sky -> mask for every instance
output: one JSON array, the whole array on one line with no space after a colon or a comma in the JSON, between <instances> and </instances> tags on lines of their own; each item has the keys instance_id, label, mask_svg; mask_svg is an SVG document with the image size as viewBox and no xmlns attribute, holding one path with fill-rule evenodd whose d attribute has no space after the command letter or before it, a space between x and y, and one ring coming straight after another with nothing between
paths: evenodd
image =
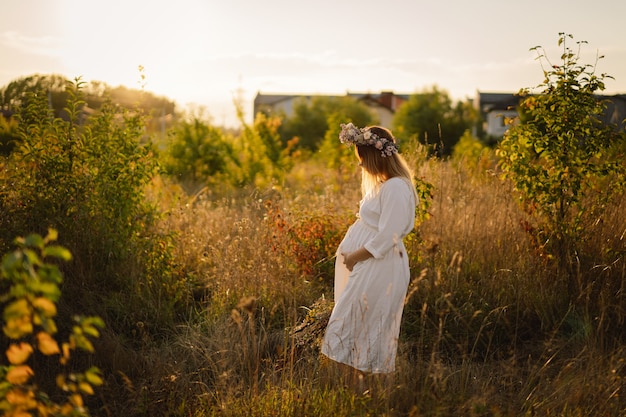
<instances>
[{"instance_id":1,"label":"sky","mask_svg":"<svg viewBox=\"0 0 626 417\"><path fill-rule=\"evenodd\" d=\"M535 87L543 81L541 64L532 48L541 45L553 65L560 62L559 32L573 35L569 45L576 51L581 40L581 63L596 65L596 72L615 77L607 80L605 94L626 93L626 2L611 0L472 0L262 0L3 0L0 9L0 88L19 78L35 74L60 74L68 77L142 89L175 101L178 110L201 109L218 125L237 126L235 102L241 103L247 122L252 120L252 107L255 94L337 94L392 91L398 94L413 94L436 86L456 101L475 97L477 91L516 93L520 88ZM139 66L146 78L142 84Z\"/></svg>"}]
</instances>

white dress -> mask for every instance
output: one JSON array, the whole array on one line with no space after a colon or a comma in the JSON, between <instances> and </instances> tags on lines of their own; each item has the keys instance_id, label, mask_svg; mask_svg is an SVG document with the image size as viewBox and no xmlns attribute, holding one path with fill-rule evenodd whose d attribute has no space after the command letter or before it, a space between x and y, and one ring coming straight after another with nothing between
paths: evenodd
<instances>
[{"instance_id":1,"label":"white dress","mask_svg":"<svg viewBox=\"0 0 626 417\"><path fill-rule=\"evenodd\" d=\"M334 306L321 348L322 353L331 359L362 371L374 373L394 372L400 325L410 274L407 254L402 240L414 227L416 201L410 182L397 176L383 183L375 195L367 196L360 202L359 218L348 230L337 251L335 270ZM345 267L341 253L354 251L364 246L374 257L356 264L351 272Z\"/></svg>"}]
</instances>

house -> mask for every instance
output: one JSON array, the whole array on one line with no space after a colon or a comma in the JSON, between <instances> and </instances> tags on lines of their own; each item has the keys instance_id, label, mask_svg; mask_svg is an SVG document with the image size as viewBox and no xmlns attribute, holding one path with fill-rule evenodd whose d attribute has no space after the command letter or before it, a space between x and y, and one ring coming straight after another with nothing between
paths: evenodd
<instances>
[{"instance_id":1,"label":"house","mask_svg":"<svg viewBox=\"0 0 626 417\"><path fill-rule=\"evenodd\" d=\"M362 94L356 93L348 93L347 95L363 103L374 112L378 120L378 124L391 129L394 115L398 108L409 99L409 94L398 94L388 91L384 91L378 94L366 93Z\"/></svg>"},{"instance_id":2,"label":"house","mask_svg":"<svg viewBox=\"0 0 626 417\"><path fill-rule=\"evenodd\" d=\"M298 100L304 99L309 103L313 96L307 95L297 95L275 94L263 94L258 91L253 104L253 114L255 118L258 113L262 113L268 115L284 115L288 117L293 114L294 103Z\"/></svg>"},{"instance_id":3,"label":"house","mask_svg":"<svg viewBox=\"0 0 626 417\"><path fill-rule=\"evenodd\" d=\"M481 92L477 90L474 106L478 110L483 121L483 131L487 137L499 139L509 127L506 123L506 118L515 118L518 114L516 109L521 99L519 95L511 93ZM610 95L598 95L597 99L605 101L606 107L603 118L604 123L609 124L614 124L619 131L623 131L626 127L626 94Z\"/></svg>"},{"instance_id":4,"label":"house","mask_svg":"<svg viewBox=\"0 0 626 417\"><path fill-rule=\"evenodd\" d=\"M509 126L506 122L507 118L512 118L517 117L517 107L521 96L511 93L485 92L477 91L474 102L474 106L478 112L483 122L482 130L487 137L497 138L501 138ZM472 133L477 137L477 132Z\"/></svg>"},{"instance_id":5,"label":"house","mask_svg":"<svg viewBox=\"0 0 626 417\"><path fill-rule=\"evenodd\" d=\"M501 138L509 127L505 120L519 116L517 110L521 97L516 93L476 91L476 95L473 104L479 113L483 122L482 131L486 137L497 140ZM347 96L363 103L374 113L380 125L390 128L396 111L404 103L409 100L410 94L398 94L388 91L384 91L380 93L346 93ZM315 97L341 97L329 95L299 95L277 94L265 94L258 92L254 100L254 115L260 112L269 115L284 115L288 117L292 115L294 106L297 101L302 99L310 101ZM611 96L598 96L599 99L606 100L607 106L604 118L604 122L615 124L622 132L626 127L626 94L619 94ZM478 136L478 131L473 131L474 136Z\"/></svg>"},{"instance_id":6,"label":"house","mask_svg":"<svg viewBox=\"0 0 626 417\"><path fill-rule=\"evenodd\" d=\"M384 91L380 93L347 93L346 97L351 97L364 104L371 109L377 119L377 123L382 126L390 128L395 111L409 98L409 94L398 94L388 91ZM320 97L337 98L346 96L319 95L299 95L277 94L265 94L258 92L254 100L253 114L255 115L261 112L268 115L275 115L282 114L289 118L293 113L294 105L300 100L305 100L309 102L315 97Z\"/></svg>"},{"instance_id":7,"label":"house","mask_svg":"<svg viewBox=\"0 0 626 417\"><path fill-rule=\"evenodd\" d=\"M605 116L603 120L606 123L612 124L616 125L619 131L623 131L626 130L626 94L616 94L618 95L606 96L601 96L605 101L606 105Z\"/></svg>"}]
</instances>

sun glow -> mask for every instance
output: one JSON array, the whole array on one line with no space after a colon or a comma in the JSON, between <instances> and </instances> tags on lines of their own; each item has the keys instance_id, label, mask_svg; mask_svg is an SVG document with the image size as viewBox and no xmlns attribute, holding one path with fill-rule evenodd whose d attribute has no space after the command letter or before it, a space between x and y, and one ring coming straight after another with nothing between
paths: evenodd
<instances>
[{"instance_id":1,"label":"sun glow","mask_svg":"<svg viewBox=\"0 0 626 417\"><path fill-rule=\"evenodd\" d=\"M124 85L131 88L139 88L141 84L140 65L144 70L146 89L175 98L192 100L197 93L195 89L193 66L209 52L210 40L206 38L205 26L209 23L207 5L202 2L186 2L182 8L174 13L164 12L164 8L178 7L175 3L158 1L151 3L115 0L92 5L87 13L82 7L77 9L75 1L65 0L59 14L63 29L63 47L60 54L69 76L81 76L88 80L103 81L111 85Z\"/></svg>"},{"instance_id":2,"label":"sun glow","mask_svg":"<svg viewBox=\"0 0 626 417\"><path fill-rule=\"evenodd\" d=\"M4 2L0 18L0 86L24 75L57 73L68 78L81 77L86 81L101 81L113 86L142 87L139 65L144 68L146 90L173 100L181 107L203 107L221 121L226 112L232 120L236 118L233 99L244 102L250 111L255 93L322 94L391 90L398 93L412 93L435 84L448 91L455 100L473 97L477 90L517 91L521 88L536 85L541 79L541 70L528 48L535 45L552 46L556 33L564 28L578 39L588 41L591 55L597 52L608 57L599 63L598 70L616 77L607 82L606 94L624 93L626 50L619 42L626 27L617 23L620 13L606 14L603 7L592 8L582 15L576 7L566 10L539 0L529 0L519 7L529 15L540 9L549 11L537 17L535 31L508 32L509 12L494 0L485 1L494 5L480 9L490 24L487 33L476 29L476 11L471 2L454 1L456 13L450 16L449 7L435 2L408 2L404 0L389 0L383 8L376 2L322 0L315 2L236 0L112 0L96 2L80 0L21 0ZM393 30L361 30L360 25L373 17L380 22L392 22ZM558 56L560 52L548 49L550 57ZM508 36L492 36L496 31ZM595 62L592 56L584 62Z\"/></svg>"}]
</instances>

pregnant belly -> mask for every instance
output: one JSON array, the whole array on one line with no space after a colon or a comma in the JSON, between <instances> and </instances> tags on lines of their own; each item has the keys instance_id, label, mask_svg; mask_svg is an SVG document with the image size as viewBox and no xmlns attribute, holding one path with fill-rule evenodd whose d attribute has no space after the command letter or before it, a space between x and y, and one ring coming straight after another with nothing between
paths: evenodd
<instances>
[{"instance_id":1,"label":"pregnant belly","mask_svg":"<svg viewBox=\"0 0 626 417\"><path fill-rule=\"evenodd\" d=\"M346 234L339 247L339 252L351 252L356 250L360 248L372 238L375 234L375 230L370 227L366 225L361 221L356 221L348 230Z\"/></svg>"}]
</instances>

